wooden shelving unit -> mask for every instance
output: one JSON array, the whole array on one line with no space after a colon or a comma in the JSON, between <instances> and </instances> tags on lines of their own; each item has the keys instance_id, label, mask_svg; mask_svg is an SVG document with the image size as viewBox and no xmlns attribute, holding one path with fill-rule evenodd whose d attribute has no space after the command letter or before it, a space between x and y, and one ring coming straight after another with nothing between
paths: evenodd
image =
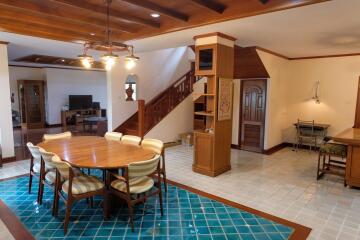
<instances>
[{"instance_id":1,"label":"wooden shelving unit","mask_svg":"<svg viewBox=\"0 0 360 240\"><path fill-rule=\"evenodd\" d=\"M234 43L235 39L229 36L219 33L213 33L194 37L195 41L195 53L196 57L195 64L195 76L207 76L207 84L206 89L203 94L200 94L204 104L202 112L195 109L194 116L202 116L202 120L204 125L204 129L195 129L194 134L194 154L193 171L202 174L214 177L231 169L230 160L232 125L232 90L228 99L228 103L230 100L230 109L228 112L230 116L224 118L222 114L224 113L224 109L219 110L219 94L224 94L224 86L228 86L232 89L232 82L234 66ZM226 43L225 45L220 43Z\"/></svg>"},{"instance_id":2,"label":"wooden shelving unit","mask_svg":"<svg viewBox=\"0 0 360 240\"><path fill-rule=\"evenodd\" d=\"M196 115L209 116L214 116L213 112L201 111L193 113Z\"/></svg>"}]
</instances>

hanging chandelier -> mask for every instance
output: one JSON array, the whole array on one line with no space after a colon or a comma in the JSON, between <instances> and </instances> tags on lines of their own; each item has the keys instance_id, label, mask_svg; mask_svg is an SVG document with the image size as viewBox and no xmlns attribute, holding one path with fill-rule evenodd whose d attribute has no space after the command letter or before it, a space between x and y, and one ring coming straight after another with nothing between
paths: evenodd
<instances>
[{"instance_id":1,"label":"hanging chandelier","mask_svg":"<svg viewBox=\"0 0 360 240\"><path fill-rule=\"evenodd\" d=\"M89 49L100 51L104 51L106 53L101 56L101 60L104 65L106 70L111 70L119 56L113 52L118 52L126 51L130 54L125 57L125 67L130 70L135 67L136 63L139 59L139 57L134 56L134 50L133 46L122 43L112 42L111 38L110 17L110 7L112 0L105 0L106 4L106 37L105 41L88 42L84 43L83 54L77 56L80 61L85 68L90 68L95 60L92 56L87 53Z\"/></svg>"}]
</instances>

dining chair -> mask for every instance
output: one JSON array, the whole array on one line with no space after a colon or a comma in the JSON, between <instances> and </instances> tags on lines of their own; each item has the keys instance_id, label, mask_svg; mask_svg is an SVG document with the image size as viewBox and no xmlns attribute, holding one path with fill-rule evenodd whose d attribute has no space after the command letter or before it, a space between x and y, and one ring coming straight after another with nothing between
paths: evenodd
<instances>
[{"instance_id":1,"label":"dining chair","mask_svg":"<svg viewBox=\"0 0 360 240\"><path fill-rule=\"evenodd\" d=\"M53 140L57 139L70 138L72 137L72 133L70 131L66 131L66 132L54 134L45 134L43 135L43 139L44 141Z\"/></svg>"},{"instance_id":2,"label":"dining chair","mask_svg":"<svg viewBox=\"0 0 360 240\"><path fill-rule=\"evenodd\" d=\"M104 136L107 140L111 140L120 141L123 135L122 133L116 132L106 132L105 136Z\"/></svg>"},{"instance_id":3,"label":"dining chair","mask_svg":"<svg viewBox=\"0 0 360 240\"><path fill-rule=\"evenodd\" d=\"M325 137L323 142L320 147L319 152L318 158L317 175L317 181L325 174L333 174L338 176L343 177L344 181L345 188L347 185L345 177L346 162L347 152L347 145L333 141L331 137Z\"/></svg>"},{"instance_id":4,"label":"dining chair","mask_svg":"<svg viewBox=\"0 0 360 240\"><path fill-rule=\"evenodd\" d=\"M111 176L117 179L112 181L110 185L109 192L126 201L128 206L130 222L133 232L134 230L134 215L133 206L138 203L145 202L147 198L152 197L150 196L158 195L160 204L161 215L163 216L163 205L162 200L160 163L160 155L156 155L155 157L149 160L133 163L129 164L124 170L124 176L120 176L116 174L109 172L107 178L109 180ZM153 177L157 173L157 183L156 190L152 190L155 184ZM136 198L132 198L133 195Z\"/></svg>"},{"instance_id":5,"label":"dining chair","mask_svg":"<svg viewBox=\"0 0 360 240\"><path fill-rule=\"evenodd\" d=\"M51 179L51 175L55 172L55 170L51 165L45 164L42 168L42 158L41 153L40 151L44 149L34 145L30 142L27 143L27 148L28 148L31 154L30 163L29 182L28 191L29 195L31 193L32 185L32 181L34 176L38 178L39 180L39 185L38 192L37 201L41 206L42 202L42 197L40 196L41 190L42 189L40 189L42 176L48 176L48 179Z\"/></svg>"},{"instance_id":6,"label":"dining chair","mask_svg":"<svg viewBox=\"0 0 360 240\"><path fill-rule=\"evenodd\" d=\"M308 143L310 147L310 151L312 150L312 146L314 146L316 150L317 144L317 137L315 133L315 124L314 120L310 121L306 121L298 119L298 121L296 127L297 132L296 134L297 142L296 147L297 151L301 145L302 147L303 143Z\"/></svg>"},{"instance_id":7,"label":"dining chair","mask_svg":"<svg viewBox=\"0 0 360 240\"><path fill-rule=\"evenodd\" d=\"M123 137L122 135L121 141L122 143L127 144L136 145L140 145L141 139L142 138L137 136L131 135L124 135Z\"/></svg>"},{"instance_id":8,"label":"dining chair","mask_svg":"<svg viewBox=\"0 0 360 240\"><path fill-rule=\"evenodd\" d=\"M82 173L76 174L76 169L72 168L71 165L66 162L55 156L51 159L56 168L56 173L55 192L53 209L54 215L56 218L58 215L59 202L60 196L66 205L66 209L64 223L64 234L67 234L68 225L73 204L77 201L82 199L86 199L91 198L98 195L103 196L104 217L106 220L107 204L107 197L105 185L101 180L94 176L87 175Z\"/></svg>"},{"instance_id":9,"label":"dining chair","mask_svg":"<svg viewBox=\"0 0 360 240\"><path fill-rule=\"evenodd\" d=\"M165 157L164 144L161 140L155 139L143 139L141 143L141 145L144 149L148 149L152 151L153 151L161 156L160 167L162 177L164 185L165 192L167 192L166 170L165 165Z\"/></svg>"},{"instance_id":10,"label":"dining chair","mask_svg":"<svg viewBox=\"0 0 360 240\"><path fill-rule=\"evenodd\" d=\"M40 147L39 151L41 155L41 168L40 173L41 171L39 182L39 187L38 200L40 206L42 203L44 189L44 185L46 185L52 189L53 190L54 190L56 174L56 170L54 165L52 163L52 159L55 155L54 153L48 152ZM48 170L46 169L50 169L50 171Z\"/></svg>"}]
</instances>

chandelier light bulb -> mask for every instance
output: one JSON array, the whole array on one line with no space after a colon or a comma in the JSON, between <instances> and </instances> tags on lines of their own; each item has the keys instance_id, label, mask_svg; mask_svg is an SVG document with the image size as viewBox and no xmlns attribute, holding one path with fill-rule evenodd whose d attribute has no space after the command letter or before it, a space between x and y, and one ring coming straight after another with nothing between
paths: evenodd
<instances>
[{"instance_id":1,"label":"chandelier light bulb","mask_svg":"<svg viewBox=\"0 0 360 240\"><path fill-rule=\"evenodd\" d=\"M129 59L125 61L125 65L126 69L130 70L134 68L136 66L136 62L132 59Z\"/></svg>"},{"instance_id":2,"label":"chandelier light bulb","mask_svg":"<svg viewBox=\"0 0 360 240\"><path fill-rule=\"evenodd\" d=\"M91 68L91 63L88 58L85 58L81 60L83 66L88 69Z\"/></svg>"}]
</instances>

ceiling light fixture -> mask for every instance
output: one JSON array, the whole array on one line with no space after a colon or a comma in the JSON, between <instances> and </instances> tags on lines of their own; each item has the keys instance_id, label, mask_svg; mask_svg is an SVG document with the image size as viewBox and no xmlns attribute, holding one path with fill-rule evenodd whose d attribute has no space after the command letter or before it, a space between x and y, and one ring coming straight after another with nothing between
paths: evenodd
<instances>
[{"instance_id":1,"label":"ceiling light fixture","mask_svg":"<svg viewBox=\"0 0 360 240\"><path fill-rule=\"evenodd\" d=\"M87 54L89 49L100 51L104 51L106 53L101 56L101 60L103 63L107 71L110 71L115 64L119 56L113 52L128 51L130 55L125 58L125 64L128 69L132 69L136 64L139 58L134 56L133 51L133 46L128 45L123 43L113 42L111 38L110 19L110 7L112 0L105 0L106 4L106 9L107 13L106 18L106 37L105 41L91 42L85 42L83 50L83 54L77 56L80 61L85 68L91 68L92 63L96 60L92 56ZM95 33L90 33L90 35L95 35Z\"/></svg>"},{"instance_id":2,"label":"ceiling light fixture","mask_svg":"<svg viewBox=\"0 0 360 240\"><path fill-rule=\"evenodd\" d=\"M151 15L150 13L151 17L155 18L159 18L160 16L160 14L156 13L151 13Z\"/></svg>"}]
</instances>

